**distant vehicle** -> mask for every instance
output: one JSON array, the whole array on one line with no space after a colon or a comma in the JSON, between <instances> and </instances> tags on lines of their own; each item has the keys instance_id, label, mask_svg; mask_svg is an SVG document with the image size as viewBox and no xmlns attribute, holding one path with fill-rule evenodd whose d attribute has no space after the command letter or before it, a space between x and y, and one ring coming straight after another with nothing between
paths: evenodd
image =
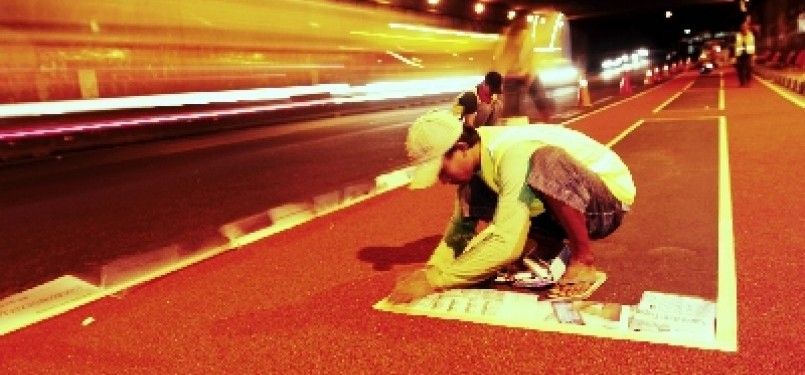
<instances>
[{"instance_id":1,"label":"distant vehicle","mask_svg":"<svg viewBox=\"0 0 805 375\"><path fill-rule=\"evenodd\" d=\"M699 70L701 74L708 74L714 70L715 66L713 63L709 61L705 61L700 64Z\"/></svg>"},{"instance_id":2,"label":"distant vehicle","mask_svg":"<svg viewBox=\"0 0 805 375\"><path fill-rule=\"evenodd\" d=\"M717 39L706 40L702 45L700 54L696 64L697 67L701 73L706 74L721 66L729 65L729 48L724 47L724 41Z\"/></svg>"}]
</instances>

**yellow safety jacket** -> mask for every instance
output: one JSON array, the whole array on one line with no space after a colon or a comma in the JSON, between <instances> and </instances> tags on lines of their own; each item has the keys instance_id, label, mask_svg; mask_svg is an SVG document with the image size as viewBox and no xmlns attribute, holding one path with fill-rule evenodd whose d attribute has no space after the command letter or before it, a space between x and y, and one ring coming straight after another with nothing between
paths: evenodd
<instances>
[{"instance_id":1,"label":"yellow safety jacket","mask_svg":"<svg viewBox=\"0 0 805 375\"><path fill-rule=\"evenodd\" d=\"M744 35L740 32L736 33L736 57L744 54L748 54L752 55L755 54L756 47L755 46L755 40L754 35L751 31Z\"/></svg>"},{"instance_id":2,"label":"yellow safety jacket","mask_svg":"<svg viewBox=\"0 0 805 375\"><path fill-rule=\"evenodd\" d=\"M454 213L442 240L428 262L426 273L431 284L438 288L445 288L470 285L481 281L503 266L521 257L530 224L530 218L544 212L544 207L526 180L531 167L530 156L540 147L555 146L563 149L583 165L598 175L614 196L624 204L631 205L635 199L636 189L629 170L617 154L605 146L579 132L554 125L526 125L513 127L479 127L481 161L480 176L487 185L498 194L498 203L492 221L484 231L475 236L475 226L464 218L460 198L456 200ZM460 256L456 257L455 241L450 239L473 237Z\"/></svg>"}]
</instances>

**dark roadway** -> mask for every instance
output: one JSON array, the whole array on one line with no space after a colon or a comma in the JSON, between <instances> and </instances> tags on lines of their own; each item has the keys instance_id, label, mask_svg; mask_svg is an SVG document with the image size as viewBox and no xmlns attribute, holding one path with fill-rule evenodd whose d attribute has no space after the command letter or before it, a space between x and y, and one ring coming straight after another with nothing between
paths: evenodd
<instances>
[{"instance_id":1,"label":"dark roadway","mask_svg":"<svg viewBox=\"0 0 805 375\"><path fill-rule=\"evenodd\" d=\"M1 296L15 289L30 287L66 273L94 274L99 266L115 258L174 244L197 244L223 225L279 205L300 201L350 185L371 182L377 174L406 165L406 159L402 143L406 122L421 113L420 108L313 121L116 148L69 154L39 162L14 165L0 170L0 227L4 228L0 246L4 251L3 277L0 286Z\"/></svg>"}]
</instances>

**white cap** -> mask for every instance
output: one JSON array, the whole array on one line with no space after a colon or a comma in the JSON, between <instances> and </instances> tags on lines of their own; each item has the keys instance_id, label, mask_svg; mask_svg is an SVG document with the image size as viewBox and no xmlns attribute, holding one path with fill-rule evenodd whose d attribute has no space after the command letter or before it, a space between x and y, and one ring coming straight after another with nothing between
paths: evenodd
<instances>
[{"instance_id":1,"label":"white cap","mask_svg":"<svg viewBox=\"0 0 805 375\"><path fill-rule=\"evenodd\" d=\"M444 156L457 142L463 131L463 124L448 110L432 110L416 119L409 128L406 143L406 147L409 158L416 165L409 188L413 189L420 189L430 187L438 181Z\"/></svg>"}]
</instances>

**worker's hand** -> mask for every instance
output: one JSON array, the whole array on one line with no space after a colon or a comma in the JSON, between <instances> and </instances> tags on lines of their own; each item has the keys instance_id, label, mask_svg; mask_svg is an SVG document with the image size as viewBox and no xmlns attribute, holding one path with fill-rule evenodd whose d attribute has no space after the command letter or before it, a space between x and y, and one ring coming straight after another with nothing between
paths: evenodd
<instances>
[{"instance_id":1,"label":"worker's hand","mask_svg":"<svg viewBox=\"0 0 805 375\"><path fill-rule=\"evenodd\" d=\"M394 304L408 303L412 301L436 292L436 289L432 286L428 280L424 269L420 269L398 280L393 291L388 297L388 301Z\"/></svg>"}]
</instances>

